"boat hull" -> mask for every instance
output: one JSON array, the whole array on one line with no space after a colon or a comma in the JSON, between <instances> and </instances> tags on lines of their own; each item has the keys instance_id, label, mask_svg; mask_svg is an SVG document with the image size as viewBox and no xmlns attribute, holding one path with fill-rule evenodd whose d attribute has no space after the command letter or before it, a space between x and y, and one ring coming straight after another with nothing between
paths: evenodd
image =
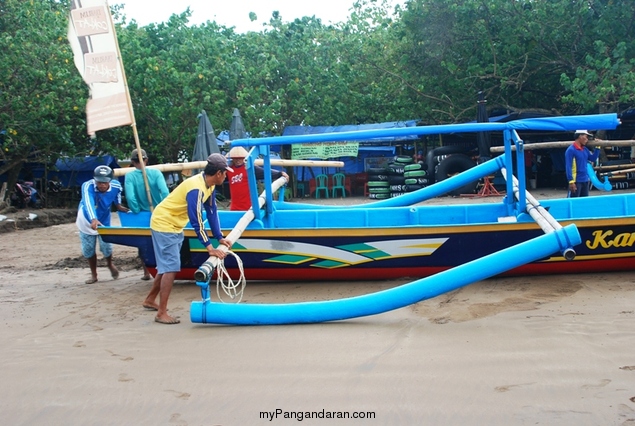
<instances>
[{"instance_id":1,"label":"boat hull","mask_svg":"<svg viewBox=\"0 0 635 426\"><path fill-rule=\"evenodd\" d=\"M533 222L520 223L497 223L445 226L419 226L355 228L303 229L246 229L232 249L242 259L246 279L251 280L296 281L358 281L395 279L409 277L426 277L499 251L541 235L543 231ZM509 270L505 275L560 274L632 270L635 264L635 218L624 217L611 219L584 219L562 222L562 226L575 222L581 235L582 243L574 247L577 256L570 262L559 254ZM105 240L112 243L138 247L145 263L151 270L156 266L149 228L137 227L103 228L100 233ZM186 229L181 256L182 269L177 278L191 281L197 268L208 259L208 254L191 229ZM225 260L225 266L232 277L238 277L239 272L234 258L230 256Z\"/></svg>"}]
</instances>

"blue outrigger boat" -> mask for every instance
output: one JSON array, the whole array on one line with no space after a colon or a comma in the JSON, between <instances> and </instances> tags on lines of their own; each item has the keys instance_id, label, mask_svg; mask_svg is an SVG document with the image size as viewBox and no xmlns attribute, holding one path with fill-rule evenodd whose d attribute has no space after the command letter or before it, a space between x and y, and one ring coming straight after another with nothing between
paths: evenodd
<instances>
[{"instance_id":1,"label":"blue outrigger boat","mask_svg":"<svg viewBox=\"0 0 635 426\"><path fill-rule=\"evenodd\" d=\"M620 124L615 114L526 119L503 123L473 123L236 140L231 145L251 148L247 163L250 173L255 159L262 156L267 170L270 145L348 141L411 135L428 135L467 132L503 132L505 153L452 177L414 192L372 203L349 206L329 206L273 200L272 181L266 172L265 190L259 198L254 175L249 179L252 205L263 206L248 213L253 215L234 243L233 251L241 258L247 280L305 281L348 280L378 280L413 277L419 280L386 293L382 292L347 301L316 302L320 306L285 305L284 314L274 305L229 305L210 302L208 292L201 302L192 302L192 320L196 322L235 323L249 324L323 321L377 313L416 302L479 280L497 275L576 273L627 270L633 269L635 234L635 194L605 195L599 204L597 197L538 201L525 189L523 142L516 131L523 130L572 132L577 129L610 130ZM470 203L450 205L424 205L424 201L447 193L499 171L506 175L506 195L497 203ZM155 265L147 216L138 216L131 223L129 215L120 227L103 227L98 231L106 241L140 248L142 258L150 269ZM180 279L193 279L195 272L209 257L191 229L186 229ZM241 224L243 212L220 211L220 219L225 234ZM235 260L228 256L224 265L230 275L238 276L239 271ZM513 146L520 155L512 155Z\"/></svg>"}]
</instances>

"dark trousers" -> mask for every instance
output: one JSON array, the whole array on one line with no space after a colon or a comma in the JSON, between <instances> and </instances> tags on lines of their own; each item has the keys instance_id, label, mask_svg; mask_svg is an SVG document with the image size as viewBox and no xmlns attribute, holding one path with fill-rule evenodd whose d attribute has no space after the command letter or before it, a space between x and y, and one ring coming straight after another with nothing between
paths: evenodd
<instances>
[{"instance_id":1,"label":"dark trousers","mask_svg":"<svg viewBox=\"0 0 635 426\"><path fill-rule=\"evenodd\" d=\"M577 190L575 192L569 191L568 194L568 198L585 197L589 195L589 192L590 182L576 182L576 186Z\"/></svg>"}]
</instances>

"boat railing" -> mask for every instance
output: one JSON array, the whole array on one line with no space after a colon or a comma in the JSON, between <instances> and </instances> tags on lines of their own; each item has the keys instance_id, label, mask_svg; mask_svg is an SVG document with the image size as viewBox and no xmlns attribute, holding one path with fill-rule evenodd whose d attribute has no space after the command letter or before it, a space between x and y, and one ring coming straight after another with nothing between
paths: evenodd
<instances>
[{"instance_id":1,"label":"boat railing","mask_svg":"<svg viewBox=\"0 0 635 426\"><path fill-rule=\"evenodd\" d=\"M250 198L253 206L257 206L259 197L253 165L255 160L261 157L264 161L265 199L264 210L255 209L254 214L255 220L262 221L266 228L274 223L272 216L275 212L271 187L271 174L270 149L271 145L284 145L343 142L412 136L439 135L455 133L502 132L505 147L504 154L482 163L455 176L416 191L393 198L356 206L346 206L347 209L354 208L370 209L381 207L394 207L410 205L443 195L466 184L497 172L503 168L518 178L518 201L514 196L513 180L507 180L507 191L503 201L507 208L509 216L517 216L522 213L527 213L524 158L524 143L518 134L517 130L564 131L574 131L581 128L600 130L614 129L619 123L616 114L590 115L536 118L517 120L505 123L468 123L354 131L345 132L243 139L238 139L231 142L231 146L242 146L250 149L246 162L249 175ZM517 151L517 155L512 155L513 148Z\"/></svg>"}]
</instances>

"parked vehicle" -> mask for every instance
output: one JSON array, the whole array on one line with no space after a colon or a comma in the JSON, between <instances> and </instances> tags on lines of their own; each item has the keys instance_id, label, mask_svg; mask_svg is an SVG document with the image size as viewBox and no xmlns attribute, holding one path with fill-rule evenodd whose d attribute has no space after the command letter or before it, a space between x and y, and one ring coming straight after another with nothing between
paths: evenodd
<instances>
[{"instance_id":1,"label":"parked vehicle","mask_svg":"<svg viewBox=\"0 0 635 426\"><path fill-rule=\"evenodd\" d=\"M43 195L34 187L34 183L29 181L18 180L10 197L11 203L14 206L18 208L43 208Z\"/></svg>"}]
</instances>

